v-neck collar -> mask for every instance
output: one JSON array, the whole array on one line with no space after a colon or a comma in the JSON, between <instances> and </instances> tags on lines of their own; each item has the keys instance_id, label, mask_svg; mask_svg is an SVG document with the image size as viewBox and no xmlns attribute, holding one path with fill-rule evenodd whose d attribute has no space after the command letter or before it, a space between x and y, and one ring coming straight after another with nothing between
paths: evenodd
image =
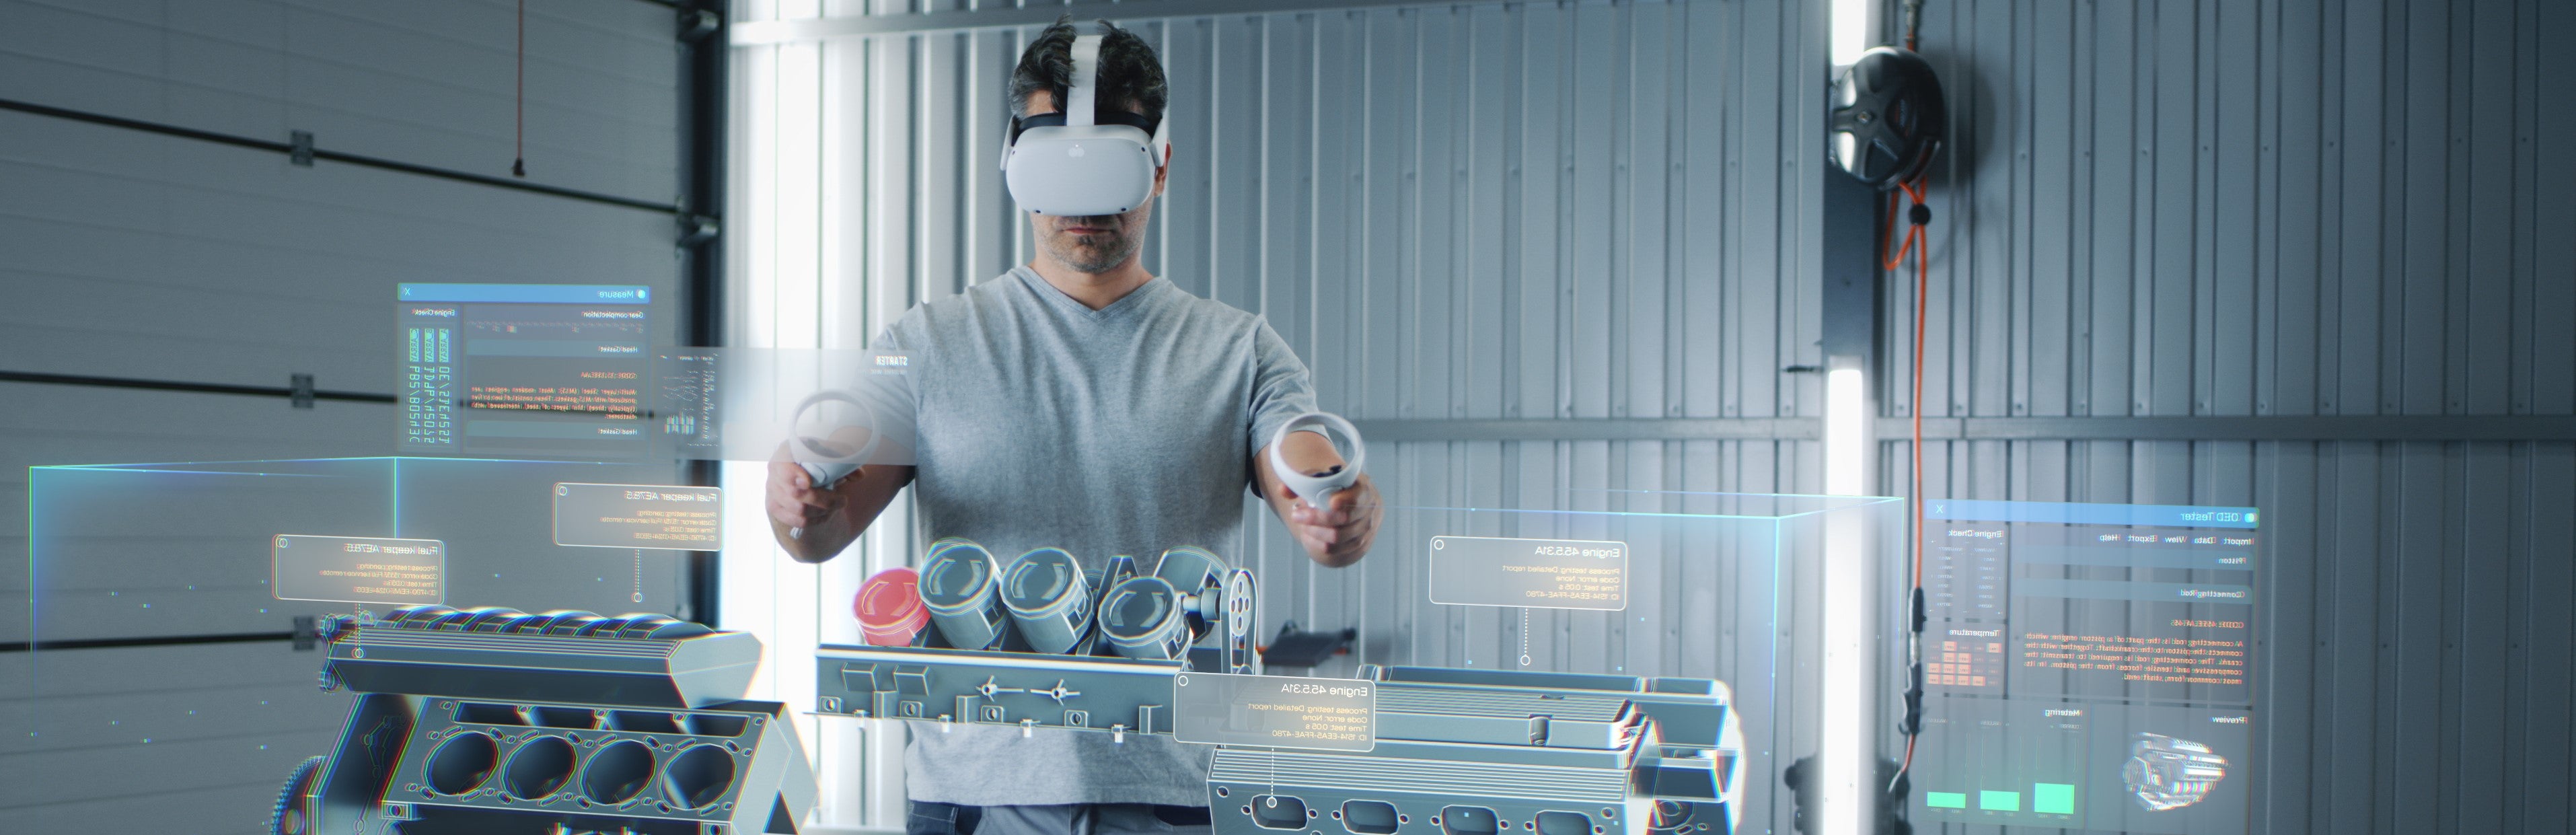
<instances>
[{"instance_id":1,"label":"v-neck collar","mask_svg":"<svg viewBox=\"0 0 2576 835\"><path fill-rule=\"evenodd\" d=\"M1162 291L1167 283L1161 276L1155 276L1108 305L1095 310L1080 302L1045 280L1030 267L1024 264L1016 266L1012 270L1030 291L1065 313L1080 321L1102 324L1126 317L1127 312L1144 307L1142 298Z\"/></svg>"}]
</instances>

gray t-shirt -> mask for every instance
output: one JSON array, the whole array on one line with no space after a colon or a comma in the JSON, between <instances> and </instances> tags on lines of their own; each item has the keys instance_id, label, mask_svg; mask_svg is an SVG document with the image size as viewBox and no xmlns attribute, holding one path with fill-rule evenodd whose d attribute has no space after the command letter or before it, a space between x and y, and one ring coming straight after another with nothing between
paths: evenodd
<instances>
[{"instance_id":1,"label":"gray t-shirt","mask_svg":"<svg viewBox=\"0 0 2576 835\"><path fill-rule=\"evenodd\" d=\"M1117 554L1134 555L1145 570L1169 546L1231 544L1240 528L1252 458L1283 423L1315 406L1308 370L1262 318L1215 301L1198 298L1158 277L1105 308L1091 311L1024 266L955 297L919 305L890 328L875 347L909 353L917 430L915 496L931 537L967 537L1006 561L1037 547L1061 547L1095 569ZM905 756L907 794L913 800L979 805L1106 803L1205 805L1209 751L1161 736L1129 735L1119 744L1104 732L999 728L988 726L915 724Z\"/></svg>"}]
</instances>

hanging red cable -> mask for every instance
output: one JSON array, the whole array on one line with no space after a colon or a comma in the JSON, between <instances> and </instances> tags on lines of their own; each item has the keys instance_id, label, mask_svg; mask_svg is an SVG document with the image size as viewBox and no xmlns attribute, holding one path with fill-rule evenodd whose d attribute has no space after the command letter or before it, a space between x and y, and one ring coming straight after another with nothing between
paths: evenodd
<instances>
[{"instance_id":1,"label":"hanging red cable","mask_svg":"<svg viewBox=\"0 0 2576 835\"><path fill-rule=\"evenodd\" d=\"M1922 635L1925 601L1923 581L1925 525L1923 458L1923 376L1928 297L1928 225L1931 215L1925 199L1928 169L1899 184L1904 195L1912 200L1906 238L1893 258L1886 257L1885 240L1893 235L1898 198L1890 194L1889 218L1877 250L1883 267L1892 273L1900 269L1910 251L1915 259L1913 348L1911 358L1911 489L1909 499L1912 513L1911 578L1906 625L1908 655L1906 697L1909 706L1903 729L1906 741L1902 759L1884 790L1891 796L1910 771L1919 739L1923 682ZM1919 52L1920 0L1907 0L1903 7L1904 46L1908 52Z\"/></svg>"},{"instance_id":2,"label":"hanging red cable","mask_svg":"<svg viewBox=\"0 0 2576 835\"><path fill-rule=\"evenodd\" d=\"M1915 259L1913 347L1911 354L1911 488L1909 500L1913 516L1912 569L1909 618L1920 617L1923 603L1925 525L1923 462L1923 382L1925 334L1928 298L1928 240L1924 231L1929 220L1922 175L1918 175L1912 182L1901 184L1902 191L1912 200L1907 245ZM1909 621L1909 689L1919 687L1921 664L1921 634L1919 622ZM1902 761L1889 782L1889 792L1910 771L1919 735L1908 732ZM1900 249L1894 263L1887 264L1892 272L1905 259L1906 249Z\"/></svg>"}]
</instances>

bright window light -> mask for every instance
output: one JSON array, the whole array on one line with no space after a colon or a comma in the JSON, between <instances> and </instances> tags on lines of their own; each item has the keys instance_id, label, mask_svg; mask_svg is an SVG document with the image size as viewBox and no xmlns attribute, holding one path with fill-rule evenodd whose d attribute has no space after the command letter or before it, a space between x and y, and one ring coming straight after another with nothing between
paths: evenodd
<instances>
[{"instance_id":1,"label":"bright window light","mask_svg":"<svg viewBox=\"0 0 2576 835\"><path fill-rule=\"evenodd\" d=\"M1828 372L1825 401L1824 434L1824 493L1834 495L1866 495L1867 454L1865 385L1862 370L1855 368L1839 368Z\"/></svg>"},{"instance_id":2,"label":"bright window light","mask_svg":"<svg viewBox=\"0 0 2576 835\"><path fill-rule=\"evenodd\" d=\"M734 346L763 348L812 348L818 340L814 303L819 276L818 245L820 45L807 43L749 48L736 54L744 122L736 126L749 175L741 184L743 209L733 237L744 250L745 274L737 280L744 313L731 339ZM801 739L820 740L822 729L811 716L815 669L809 661L818 640L817 569L788 559L772 540L762 490L767 473L763 462L727 462L723 467L727 537L719 568L719 628L746 631L761 639L767 651L748 693L750 698L783 701L796 707L794 717Z\"/></svg>"},{"instance_id":3,"label":"bright window light","mask_svg":"<svg viewBox=\"0 0 2576 835\"><path fill-rule=\"evenodd\" d=\"M1874 812L1874 755L1870 743L1877 719L1868 706L1877 686L1870 646L1875 584L1868 554L1869 532L1836 528L1826 531L1827 578L1831 587L1825 599L1824 628L1825 657L1822 672L1822 720L1817 761L1820 783L1817 795L1821 835L1865 835L1866 821Z\"/></svg>"},{"instance_id":4,"label":"bright window light","mask_svg":"<svg viewBox=\"0 0 2576 835\"><path fill-rule=\"evenodd\" d=\"M1818 812L1823 835L1863 835L1864 822L1874 805L1866 788L1875 758L1868 745L1874 720L1868 709L1868 695L1876 691L1868 639L1875 601L1867 544L1870 533L1838 528L1827 531L1824 551L1829 584L1824 615L1823 717L1818 762L1820 785ZM1839 495L1865 495L1870 445L1866 425L1868 407L1864 374L1860 368L1842 367L1827 373L1824 427L1825 493Z\"/></svg>"},{"instance_id":5,"label":"bright window light","mask_svg":"<svg viewBox=\"0 0 2576 835\"><path fill-rule=\"evenodd\" d=\"M1829 12L1829 44L1832 64L1837 67L1851 65L1871 46L1868 35L1872 0L1832 0Z\"/></svg>"}]
</instances>

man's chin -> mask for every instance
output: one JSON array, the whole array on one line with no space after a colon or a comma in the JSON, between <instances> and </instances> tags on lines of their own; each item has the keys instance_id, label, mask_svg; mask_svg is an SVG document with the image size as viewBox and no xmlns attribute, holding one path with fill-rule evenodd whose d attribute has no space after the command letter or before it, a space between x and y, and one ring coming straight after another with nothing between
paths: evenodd
<instances>
[{"instance_id":1,"label":"man's chin","mask_svg":"<svg viewBox=\"0 0 2576 835\"><path fill-rule=\"evenodd\" d=\"M1123 259L1116 248L1107 246L1077 245L1054 251L1060 260L1081 272L1099 273L1114 267Z\"/></svg>"}]
</instances>

